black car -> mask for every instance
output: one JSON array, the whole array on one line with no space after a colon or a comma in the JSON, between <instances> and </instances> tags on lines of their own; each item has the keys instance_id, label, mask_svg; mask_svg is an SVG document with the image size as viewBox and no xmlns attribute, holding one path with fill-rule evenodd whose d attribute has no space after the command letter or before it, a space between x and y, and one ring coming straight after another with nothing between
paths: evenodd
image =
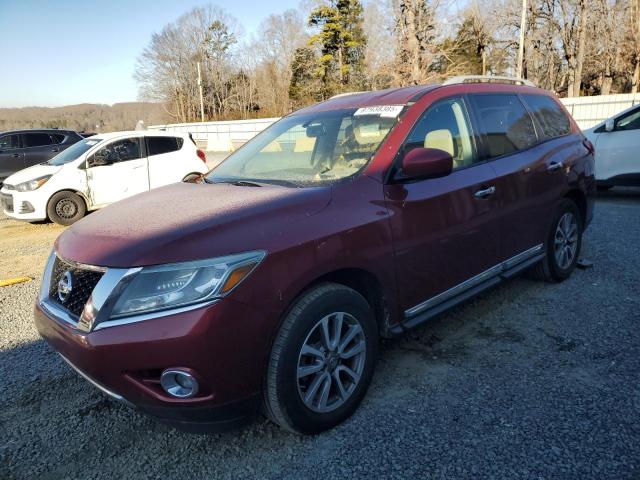
<instances>
[{"instance_id":1,"label":"black car","mask_svg":"<svg viewBox=\"0 0 640 480\"><path fill-rule=\"evenodd\" d=\"M71 130L47 129L35 129L31 130L21 130L0 132L0 186L7 177L16 172L30 166L45 162L73 144L83 139L81 135Z\"/></svg>"}]
</instances>

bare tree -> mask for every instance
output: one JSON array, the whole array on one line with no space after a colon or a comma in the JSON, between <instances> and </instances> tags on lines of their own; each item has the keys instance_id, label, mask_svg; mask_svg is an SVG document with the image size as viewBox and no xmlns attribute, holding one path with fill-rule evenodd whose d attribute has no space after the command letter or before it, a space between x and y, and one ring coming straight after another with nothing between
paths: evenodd
<instances>
[{"instance_id":1,"label":"bare tree","mask_svg":"<svg viewBox=\"0 0 640 480\"><path fill-rule=\"evenodd\" d=\"M308 39L303 18L298 11L290 9L279 15L270 15L259 27L260 37L255 40L251 47L251 52L259 61L254 72L257 78L258 97L262 110L270 115L283 115L289 112L291 108L291 104L288 93L292 75L292 63L297 49L305 45Z\"/></svg>"},{"instance_id":2,"label":"bare tree","mask_svg":"<svg viewBox=\"0 0 640 480\"><path fill-rule=\"evenodd\" d=\"M370 87L374 89L388 88L393 82L394 59L396 55L396 49L394 33L394 24L392 8L390 2L380 2L372 1L364 5L364 31L367 38L367 43L365 51L365 67Z\"/></svg>"},{"instance_id":3,"label":"bare tree","mask_svg":"<svg viewBox=\"0 0 640 480\"><path fill-rule=\"evenodd\" d=\"M397 41L396 54L396 72L399 84L407 85L425 83L439 74L433 68L437 58L437 39L438 33L437 29L436 6L429 0L396 0L394 7L396 22L395 32Z\"/></svg>"}]
</instances>

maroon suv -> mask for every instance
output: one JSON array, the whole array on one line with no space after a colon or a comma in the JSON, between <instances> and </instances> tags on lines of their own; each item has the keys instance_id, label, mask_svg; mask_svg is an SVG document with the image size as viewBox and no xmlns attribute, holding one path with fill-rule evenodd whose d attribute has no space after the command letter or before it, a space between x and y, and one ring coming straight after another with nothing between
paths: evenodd
<instances>
[{"instance_id":1,"label":"maroon suv","mask_svg":"<svg viewBox=\"0 0 640 480\"><path fill-rule=\"evenodd\" d=\"M374 372L379 337L390 337L421 324L445 310L528 268L548 281L562 281L571 274L579 257L582 233L591 220L595 190L593 148L555 97L522 81L489 82L484 79L464 78L433 85L342 95L288 115L254 138L203 178L203 182L175 184L127 199L85 218L59 236L45 270L35 318L39 333L82 375L106 393L158 419L191 431L234 426L262 410L274 421L293 432L316 433L336 425L351 415L363 398Z\"/></svg>"}]
</instances>

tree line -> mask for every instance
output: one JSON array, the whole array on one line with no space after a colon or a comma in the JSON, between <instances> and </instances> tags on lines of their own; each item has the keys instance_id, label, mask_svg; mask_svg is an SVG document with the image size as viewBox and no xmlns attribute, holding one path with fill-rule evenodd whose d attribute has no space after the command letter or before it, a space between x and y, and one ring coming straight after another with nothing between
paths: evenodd
<instances>
[{"instance_id":1,"label":"tree line","mask_svg":"<svg viewBox=\"0 0 640 480\"><path fill-rule=\"evenodd\" d=\"M155 34L137 60L135 76L139 84L141 99L162 103L167 114L176 122L198 121L203 113L206 120L232 119L281 116L295 109L347 91L378 89L435 82L461 74L514 75L516 71L523 0L473 0L461 6L429 0L307 0L299 8L268 16L252 37L246 38L238 21L220 8L212 5L193 9ZM522 76L561 96L571 96L637 92L640 80L640 0L527 0Z\"/></svg>"}]
</instances>

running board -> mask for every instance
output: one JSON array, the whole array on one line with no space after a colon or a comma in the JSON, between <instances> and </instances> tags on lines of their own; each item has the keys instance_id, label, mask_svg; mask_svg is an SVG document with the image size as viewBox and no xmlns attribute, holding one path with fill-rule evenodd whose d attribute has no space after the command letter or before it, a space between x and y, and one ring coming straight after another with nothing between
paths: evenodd
<instances>
[{"instance_id":1,"label":"running board","mask_svg":"<svg viewBox=\"0 0 640 480\"><path fill-rule=\"evenodd\" d=\"M542 244L526 251L438 295L406 311L404 321L390 327L388 332L392 335L399 335L410 329L414 328L449 309L508 279L513 277L534 265L545 257Z\"/></svg>"}]
</instances>

